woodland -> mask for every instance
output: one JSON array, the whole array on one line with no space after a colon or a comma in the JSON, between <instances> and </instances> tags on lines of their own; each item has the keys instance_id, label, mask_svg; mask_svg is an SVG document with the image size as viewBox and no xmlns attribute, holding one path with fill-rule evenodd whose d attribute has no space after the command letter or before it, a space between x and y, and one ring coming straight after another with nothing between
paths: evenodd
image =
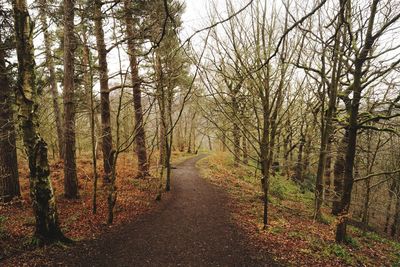
<instances>
[{"instance_id":1,"label":"woodland","mask_svg":"<svg viewBox=\"0 0 400 267\"><path fill-rule=\"evenodd\" d=\"M201 12L191 9L192 0L0 0L0 266L53 266L55 262L70 266L68 253L79 253L80 243L105 241L129 225L141 232L140 218L164 218L175 202L192 203L179 213L182 218L209 205L203 201L218 192L214 202L219 202L221 217L215 220L214 205L200 215L218 232L229 231L217 224L229 210L229 223L244 236L243 262L226 260L230 251L220 252L220 261L197 261L189 256L182 265L218 266L400 266L400 1L382 0L222 0L198 1L205 8ZM142 262L133 258L120 258L121 265L141 266L179 265L179 255L169 258L161 256L157 261ZM164 229L154 229L150 236L157 238L165 253L172 256L175 242L184 242L171 237L165 244L162 238ZM183 245L208 238L190 235ZM194 187L191 199L188 188L199 181L200 196ZM202 14L187 20L188 9ZM218 246L218 241L204 241L208 247ZM127 231L126 238L135 242L135 235ZM172 232L184 229L178 222Z\"/></svg>"}]
</instances>

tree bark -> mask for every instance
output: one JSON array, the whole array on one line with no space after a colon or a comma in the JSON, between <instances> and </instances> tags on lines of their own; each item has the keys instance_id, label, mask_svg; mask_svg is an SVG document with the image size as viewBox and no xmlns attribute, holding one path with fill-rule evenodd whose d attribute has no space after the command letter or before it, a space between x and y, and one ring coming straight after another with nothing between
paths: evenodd
<instances>
[{"instance_id":1,"label":"tree bark","mask_svg":"<svg viewBox=\"0 0 400 267\"><path fill-rule=\"evenodd\" d=\"M94 15L96 42L98 54L99 67L100 85L100 89L101 101L100 105L101 109L102 138L102 146L103 158L104 170L103 183L109 183L113 165L112 153L113 145L112 141L111 122L110 107L108 77L107 54L106 45L105 45L102 19L103 15L101 10L102 4L101 0L95 0L94 11Z\"/></svg>"},{"instance_id":2,"label":"tree bark","mask_svg":"<svg viewBox=\"0 0 400 267\"><path fill-rule=\"evenodd\" d=\"M248 164L248 152L247 139L245 135L242 136L242 141L243 157L243 164ZM211 147L211 141L209 136L208 135L209 143L210 151L212 150Z\"/></svg>"},{"instance_id":3,"label":"tree bark","mask_svg":"<svg viewBox=\"0 0 400 267\"><path fill-rule=\"evenodd\" d=\"M64 190L66 198L78 198L78 182L76 170L76 147L75 124L75 108L74 67L74 53L76 46L74 34L74 8L75 0L64 0L64 89L63 93L64 105L64 131L65 135L64 142L64 149L65 153L64 162Z\"/></svg>"},{"instance_id":4,"label":"tree bark","mask_svg":"<svg viewBox=\"0 0 400 267\"><path fill-rule=\"evenodd\" d=\"M396 186L396 180L393 180L390 185L388 192L389 194L389 198L387 202L386 213L385 225L384 230L385 233L389 233L389 226L391 215L392 204L392 200L394 195L394 191Z\"/></svg>"},{"instance_id":5,"label":"tree bark","mask_svg":"<svg viewBox=\"0 0 400 267\"><path fill-rule=\"evenodd\" d=\"M40 20L42 25L42 29L44 36L45 53L46 61L46 67L49 72L49 78L48 76L52 98L54 114L56 125L58 146L59 158L64 160L64 140L62 124L62 116L58 102L59 96L57 85L55 69L52 51L51 50L52 44L50 34L48 30L48 26L46 13L46 9L47 5L45 0L40 0L39 6L39 10Z\"/></svg>"},{"instance_id":6,"label":"tree bark","mask_svg":"<svg viewBox=\"0 0 400 267\"><path fill-rule=\"evenodd\" d=\"M171 181L171 158L172 154L173 138L173 131L172 112L173 92L173 88L168 88L168 90L166 100L166 115L168 120L166 124L168 126L167 128L169 132L170 133L165 136L166 142L166 160L165 164L167 172L166 175L166 192L170 191Z\"/></svg>"},{"instance_id":7,"label":"tree bark","mask_svg":"<svg viewBox=\"0 0 400 267\"><path fill-rule=\"evenodd\" d=\"M339 215L340 209L340 201L343 191L343 179L345 159L344 156L346 152L346 148L348 143L348 126L347 128L346 126L344 135L339 145L337 156L334 166L334 193L332 207L332 212L331 210L332 215Z\"/></svg>"},{"instance_id":8,"label":"tree bark","mask_svg":"<svg viewBox=\"0 0 400 267\"><path fill-rule=\"evenodd\" d=\"M395 238L399 235L400 229L400 184L397 180L395 183L396 201L393 224L392 222L390 231L390 235Z\"/></svg>"},{"instance_id":9,"label":"tree bark","mask_svg":"<svg viewBox=\"0 0 400 267\"><path fill-rule=\"evenodd\" d=\"M164 87L162 79L163 79L163 73L160 56L156 50L155 57L155 70L157 82L157 100L160 114L159 131L159 162L162 167L165 167L166 157L166 139L165 137L167 132L166 131L165 105L164 98Z\"/></svg>"},{"instance_id":10,"label":"tree bark","mask_svg":"<svg viewBox=\"0 0 400 267\"><path fill-rule=\"evenodd\" d=\"M331 195L331 179L332 167L331 169L332 161L332 151L333 134L330 135L327 146L327 151L325 168L324 177L325 187L324 194L325 194L323 198L325 203L327 202L327 199L329 199Z\"/></svg>"},{"instance_id":11,"label":"tree bark","mask_svg":"<svg viewBox=\"0 0 400 267\"><path fill-rule=\"evenodd\" d=\"M38 125L37 110L38 89L35 80L35 68L33 38L33 23L28 13L26 0L13 0L13 5L15 24L17 55L19 65L18 72L17 95L17 102L19 106L19 113L20 123L23 135L23 140L29 162L30 178L30 192L35 219L35 236L40 242L67 241L59 226L58 217L55 198L50 178L50 173L47 155L47 144L39 135L37 129Z\"/></svg>"},{"instance_id":12,"label":"tree bark","mask_svg":"<svg viewBox=\"0 0 400 267\"><path fill-rule=\"evenodd\" d=\"M368 227L369 221L369 207L371 191L370 183L370 179L366 179L365 182L366 189L365 194L363 206L362 215L362 223L365 231Z\"/></svg>"},{"instance_id":13,"label":"tree bark","mask_svg":"<svg viewBox=\"0 0 400 267\"><path fill-rule=\"evenodd\" d=\"M98 176L97 165L96 144L97 140L96 135L96 127L95 122L96 114L94 105L93 86L93 74L91 62L91 55L90 50L88 45L87 34L87 30L88 29L84 28L83 33L83 55L84 81L84 86L87 104L88 112L88 119L90 123L91 150L92 154L93 185L92 204L92 213L95 214L97 213L97 194Z\"/></svg>"},{"instance_id":14,"label":"tree bark","mask_svg":"<svg viewBox=\"0 0 400 267\"><path fill-rule=\"evenodd\" d=\"M234 157L234 165L235 167L239 166L240 162L240 156L241 152L240 143L241 136L240 135L240 129L237 120L233 114L232 118L233 122L232 127L233 127L232 131L233 137L233 143L234 149L233 147ZM232 96L231 95L232 107L232 112L238 114L239 112L239 106L237 98L238 89L236 87L235 89L231 88L231 92Z\"/></svg>"},{"instance_id":15,"label":"tree bark","mask_svg":"<svg viewBox=\"0 0 400 267\"><path fill-rule=\"evenodd\" d=\"M340 205L340 210L339 214L340 218L339 222L337 226L336 235L336 242L344 242L346 237L346 232L348 217L348 212L350 207L351 195L352 190L354 181L353 172L353 168L356 151L357 135L358 123L357 121L358 117L358 113L361 97L361 87L362 65L359 61L355 66L354 83L354 87L353 98L349 123L349 135L348 144L345 157L344 172L343 194L342 195Z\"/></svg>"},{"instance_id":16,"label":"tree bark","mask_svg":"<svg viewBox=\"0 0 400 267\"><path fill-rule=\"evenodd\" d=\"M301 137L299 142L299 146L297 163L295 169L295 178L294 180L301 183L304 181L303 172L304 167L303 164L303 154L304 146L306 142L305 137L303 133L301 133Z\"/></svg>"},{"instance_id":17,"label":"tree bark","mask_svg":"<svg viewBox=\"0 0 400 267\"><path fill-rule=\"evenodd\" d=\"M226 152L227 148L226 143L226 133L222 131L221 134L222 135L221 138L222 148L222 152Z\"/></svg>"},{"instance_id":18,"label":"tree bark","mask_svg":"<svg viewBox=\"0 0 400 267\"><path fill-rule=\"evenodd\" d=\"M132 15L132 5L130 0L125 0L124 3L125 8L126 36L128 44L128 51L131 71L133 90L133 100L135 120L136 148L136 152L138 160L138 173L137 177L142 178L148 175L149 169L149 165L147 159L146 142L146 138L144 126L142 105L141 94L141 90L140 88L141 84L138 71L138 64L136 56L136 47L134 39L134 23Z\"/></svg>"},{"instance_id":19,"label":"tree bark","mask_svg":"<svg viewBox=\"0 0 400 267\"><path fill-rule=\"evenodd\" d=\"M13 95L13 91L10 85L6 67L6 53L2 41L1 30L0 32L0 152L0 202L8 202L14 198L20 196L20 191L16 145L16 134L14 124L14 116L13 103L15 100Z\"/></svg>"},{"instance_id":20,"label":"tree bark","mask_svg":"<svg viewBox=\"0 0 400 267\"><path fill-rule=\"evenodd\" d=\"M377 37L373 35L373 28L379 0L374 0L371 6L371 10L366 33L365 42L360 52L354 61L354 68L352 89L353 95L351 103L349 123L349 135L348 144L345 157L343 194L341 199L340 208L340 219L336 231L336 242L344 242L346 237L346 231L352 191L354 180L353 169L357 143L358 121L359 106L360 106L362 88L363 67Z\"/></svg>"}]
</instances>

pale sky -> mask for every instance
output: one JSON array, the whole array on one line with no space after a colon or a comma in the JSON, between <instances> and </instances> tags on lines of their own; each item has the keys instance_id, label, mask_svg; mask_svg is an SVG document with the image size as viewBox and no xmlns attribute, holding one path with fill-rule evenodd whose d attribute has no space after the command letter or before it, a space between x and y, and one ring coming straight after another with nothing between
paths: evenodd
<instances>
[{"instance_id":1,"label":"pale sky","mask_svg":"<svg viewBox=\"0 0 400 267\"><path fill-rule=\"evenodd\" d=\"M190 35L195 31L208 26L209 22L209 13L210 7L214 1L219 10L219 15L223 15L227 13L225 6L225 0L184 0L186 7L185 11L182 17L183 23L182 40L186 39ZM235 10L239 9L247 4L250 0L234 0L230 1L235 5Z\"/></svg>"}]
</instances>

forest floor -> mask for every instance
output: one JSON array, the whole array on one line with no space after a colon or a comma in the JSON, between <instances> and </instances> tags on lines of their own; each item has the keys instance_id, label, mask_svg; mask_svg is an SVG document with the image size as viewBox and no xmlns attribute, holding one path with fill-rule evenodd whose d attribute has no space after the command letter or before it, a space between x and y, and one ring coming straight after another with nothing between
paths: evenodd
<instances>
[{"instance_id":1,"label":"forest floor","mask_svg":"<svg viewBox=\"0 0 400 267\"><path fill-rule=\"evenodd\" d=\"M155 200L158 189L159 180L150 176L145 179L136 179L136 160L133 152L121 154L118 161L117 180L118 197L115 209L114 225L106 225L107 213L107 196L102 184L102 160L98 160L99 170L97 213L92 214L92 199L93 185L91 156L79 155L77 161L80 198L76 200L68 200L63 197L63 162L55 160L50 161L51 176L56 196L59 218L62 229L66 236L76 241L90 240L99 238L104 233L136 219L141 215L152 210L159 204ZM24 264L28 266L43 266L48 260L47 254L53 250L57 251L60 247L64 248L62 244L56 244L50 247L38 248L34 245L33 235L35 219L33 215L29 193L29 173L25 160L21 157L19 161L19 171L22 197L10 203L0 205L0 266L19 266ZM172 160L173 164L177 164L194 155L184 153L174 152ZM156 166L156 160L155 156L151 166Z\"/></svg>"},{"instance_id":2,"label":"forest floor","mask_svg":"<svg viewBox=\"0 0 400 267\"><path fill-rule=\"evenodd\" d=\"M347 245L339 245L335 243L334 238L336 218L328 215L330 210L324 209L324 223L313 221L313 193L306 190L301 190L297 184L283 177L272 178L270 185L269 226L268 230L263 230L262 217L263 209L262 198L263 194L258 176L251 167L245 166L234 167L232 157L227 153L215 153L197 163L202 172L202 176L214 184L222 188L229 193L230 203L229 207L232 211L235 221L239 226L250 238L254 244L261 244L260 254L269 253L277 261L284 265L291 266L400 266L400 243L385 238L376 233L370 232L364 232L349 225L349 236Z\"/></svg>"},{"instance_id":3,"label":"forest floor","mask_svg":"<svg viewBox=\"0 0 400 267\"><path fill-rule=\"evenodd\" d=\"M229 200L226 193L220 188L207 182L201 178L195 164L203 155L185 161L177 165L173 172L172 191L156 208L132 221L124 223L103 234L96 239L79 242L74 246L69 248L58 247L28 258L24 262L30 265L35 262L39 265L88 266L278 266L271 258L269 254L259 254L257 246L253 245L232 219L230 211L227 207ZM21 261L8 261L7 264L14 265L22 265Z\"/></svg>"},{"instance_id":4,"label":"forest floor","mask_svg":"<svg viewBox=\"0 0 400 267\"><path fill-rule=\"evenodd\" d=\"M312 193L301 189L294 183L281 177L271 181L270 227L266 230L262 230L262 194L257 176L252 168L245 166L233 167L232 157L225 153L215 153L208 156L195 157L182 154L175 154L171 193L164 194L161 202L154 201L157 189L156 179L134 180L135 168L131 156L122 157L118 174L118 198L115 223L112 227L105 225L106 213L104 192L100 194L98 215L91 215L91 182L85 173L90 173L90 161L79 160L80 171L81 199L73 201L64 199L57 193L60 219L64 233L78 242L71 246L57 244L43 248L34 248L29 239L33 230L33 219L27 194L27 184L23 183L23 200L1 208L0 239L1 266L209 266L400 266L400 244L370 232L365 233L350 226L349 245L337 245L334 241L335 218L326 215L326 223L312 221ZM57 166L51 165L56 192L62 192L62 183L62 168Z\"/></svg>"}]
</instances>

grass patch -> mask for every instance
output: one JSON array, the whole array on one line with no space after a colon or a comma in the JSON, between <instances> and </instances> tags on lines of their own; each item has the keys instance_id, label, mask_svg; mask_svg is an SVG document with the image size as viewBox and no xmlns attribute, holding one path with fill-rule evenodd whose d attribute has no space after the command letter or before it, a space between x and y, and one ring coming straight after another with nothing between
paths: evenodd
<instances>
[{"instance_id":1,"label":"grass patch","mask_svg":"<svg viewBox=\"0 0 400 267\"><path fill-rule=\"evenodd\" d=\"M352 265L354 264L354 260L350 253L348 251L344 246L337 244L331 244L333 245L329 245L325 251L326 251L328 256L333 257L331 256L335 256L341 259L347 264Z\"/></svg>"}]
</instances>

